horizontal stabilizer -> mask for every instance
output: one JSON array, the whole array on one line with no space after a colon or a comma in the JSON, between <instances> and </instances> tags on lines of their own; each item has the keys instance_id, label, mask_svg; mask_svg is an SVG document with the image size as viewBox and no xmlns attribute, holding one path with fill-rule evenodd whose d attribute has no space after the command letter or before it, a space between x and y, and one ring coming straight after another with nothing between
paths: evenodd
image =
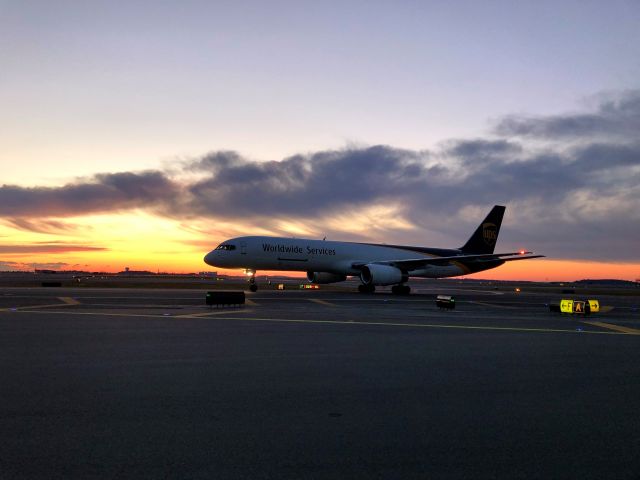
<instances>
[{"instance_id":1,"label":"horizontal stabilizer","mask_svg":"<svg viewBox=\"0 0 640 480\"><path fill-rule=\"evenodd\" d=\"M532 255L530 256L518 257L502 259L502 260L507 261L523 260L535 258L543 258L546 256L542 255Z\"/></svg>"}]
</instances>

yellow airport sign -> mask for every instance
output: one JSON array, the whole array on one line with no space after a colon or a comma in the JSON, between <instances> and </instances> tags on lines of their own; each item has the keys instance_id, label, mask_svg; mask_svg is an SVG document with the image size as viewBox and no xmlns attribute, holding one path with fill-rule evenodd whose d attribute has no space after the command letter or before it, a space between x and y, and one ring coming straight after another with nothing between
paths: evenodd
<instances>
[{"instance_id":1,"label":"yellow airport sign","mask_svg":"<svg viewBox=\"0 0 640 480\"><path fill-rule=\"evenodd\" d=\"M560 312L570 314L574 313L579 314L586 314L598 312L600 311L599 300L578 301L580 300L563 299L560 303Z\"/></svg>"},{"instance_id":2,"label":"yellow airport sign","mask_svg":"<svg viewBox=\"0 0 640 480\"><path fill-rule=\"evenodd\" d=\"M560 309L561 313L573 313L573 300L562 299L560 303Z\"/></svg>"},{"instance_id":3,"label":"yellow airport sign","mask_svg":"<svg viewBox=\"0 0 640 480\"><path fill-rule=\"evenodd\" d=\"M583 301L573 301L573 313L584 314L585 312L585 302Z\"/></svg>"}]
</instances>

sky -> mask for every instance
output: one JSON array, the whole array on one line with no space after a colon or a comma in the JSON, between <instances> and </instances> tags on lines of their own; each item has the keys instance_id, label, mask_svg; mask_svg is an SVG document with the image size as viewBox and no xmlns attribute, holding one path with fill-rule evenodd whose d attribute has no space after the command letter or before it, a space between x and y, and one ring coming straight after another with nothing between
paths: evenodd
<instances>
[{"instance_id":1,"label":"sky","mask_svg":"<svg viewBox=\"0 0 640 480\"><path fill-rule=\"evenodd\" d=\"M480 274L484 278L563 281L584 278L640 279L640 5L637 1L493 2L368 1L324 2L107 1L0 1L0 270L43 268L119 271L125 268L185 272L208 270L202 256L225 238L249 233L449 247L460 247L494 203L508 205L497 248L502 251L524 248L546 255L547 259L517 262Z\"/></svg>"}]
</instances>

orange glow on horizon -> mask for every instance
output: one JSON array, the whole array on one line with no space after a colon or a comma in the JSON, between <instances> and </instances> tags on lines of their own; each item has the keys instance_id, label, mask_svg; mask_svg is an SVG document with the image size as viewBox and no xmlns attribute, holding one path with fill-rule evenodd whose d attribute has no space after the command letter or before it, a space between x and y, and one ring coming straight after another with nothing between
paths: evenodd
<instances>
[{"instance_id":1,"label":"orange glow on horizon","mask_svg":"<svg viewBox=\"0 0 640 480\"><path fill-rule=\"evenodd\" d=\"M168 219L141 212L37 220L31 220L28 225L13 225L8 222L0 223L0 270L32 270L36 268L52 268L58 270L77 270L115 273L126 269L173 273L192 273L217 270L203 262L204 255L225 239L251 232L260 235L284 235L289 229L298 234L307 229L301 222L283 223L274 227L256 228L249 224L197 219L190 221ZM542 258L509 262L498 268L458 278L534 281L570 281L584 279L620 279L633 281L640 277L640 263L620 263ZM305 276L304 272L257 271L258 276L271 275ZM383 217L393 216L395 209L389 208L369 211ZM243 270L218 270L219 274L243 275ZM369 231L362 219L355 230ZM409 224L399 223L393 228L409 228ZM309 232L315 236L318 232Z\"/></svg>"},{"instance_id":2,"label":"orange glow on horizon","mask_svg":"<svg viewBox=\"0 0 640 480\"><path fill-rule=\"evenodd\" d=\"M508 262L500 267L466 276L464 278L503 280L513 280L549 282L561 282L585 279L616 279L633 281L640 277L640 263L626 263L600 262L581 260L567 260L543 258Z\"/></svg>"}]
</instances>

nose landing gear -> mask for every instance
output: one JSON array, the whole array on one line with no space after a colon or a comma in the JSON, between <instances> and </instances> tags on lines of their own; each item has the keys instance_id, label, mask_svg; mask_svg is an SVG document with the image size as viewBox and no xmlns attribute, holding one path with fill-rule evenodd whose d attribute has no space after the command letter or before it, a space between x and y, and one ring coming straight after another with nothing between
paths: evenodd
<instances>
[{"instance_id":1,"label":"nose landing gear","mask_svg":"<svg viewBox=\"0 0 640 480\"><path fill-rule=\"evenodd\" d=\"M256 292L258 289L255 278L256 272L252 270L246 270L246 274L249 275L249 281L248 279L249 285L249 290L252 292Z\"/></svg>"}]
</instances>

